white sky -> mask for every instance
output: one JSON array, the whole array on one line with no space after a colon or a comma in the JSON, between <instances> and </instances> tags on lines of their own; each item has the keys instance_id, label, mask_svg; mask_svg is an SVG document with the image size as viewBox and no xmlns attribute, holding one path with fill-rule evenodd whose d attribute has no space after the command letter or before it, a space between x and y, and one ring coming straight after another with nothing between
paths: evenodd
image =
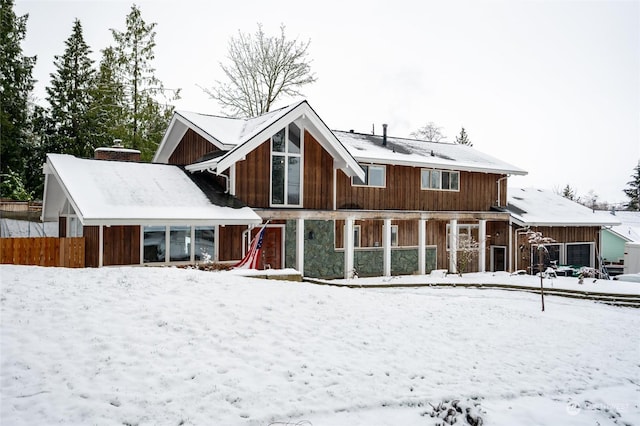
<instances>
[{"instance_id":1,"label":"white sky","mask_svg":"<svg viewBox=\"0 0 640 426\"><path fill-rule=\"evenodd\" d=\"M582 196L593 190L601 201L616 202L627 200L623 192L640 157L640 1L422 1L408 0L355 2L328 0L320 2L278 1L180 1L138 1L145 22L157 22L155 73L167 87L183 89L176 108L219 115L221 109L198 86L210 86L222 76L218 63L225 60L228 39L239 31L254 32L260 21L268 34L276 34L282 22L289 38L311 39L309 53L318 81L303 91L311 105L331 129L356 131L381 133L382 123L388 123L390 136L405 137L431 120L443 128L448 141L453 141L463 125L476 148L529 171L529 176L510 178L510 186L532 186L554 190L569 184ZM39 56L33 75L38 81L35 96L43 101L53 67L53 56L62 54L75 17L81 20L86 40L97 63L102 48L114 44L109 28L123 29L132 1L44 1L16 0L16 14L29 14L24 53ZM291 98L282 100L278 107L293 102Z\"/></svg>"}]
</instances>

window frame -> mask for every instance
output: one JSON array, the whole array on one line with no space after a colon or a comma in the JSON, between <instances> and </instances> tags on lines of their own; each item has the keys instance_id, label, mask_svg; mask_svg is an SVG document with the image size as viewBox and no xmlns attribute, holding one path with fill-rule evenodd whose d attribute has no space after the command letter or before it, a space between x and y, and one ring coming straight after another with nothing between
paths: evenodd
<instances>
[{"instance_id":1,"label":"window frame","mask_svg":"<svg viewBox=\"0 0 640 426\"><path fill-rule=\"evenodd\" d=\"M365 181L363 182L356 176L351 177L351 185L354 187L361 187L382 188L386 188L386 175L387 177L386 169L386 165L376 164L370 163L372 164L359 164L365 171ZM370 177L371 175L370 170L371 168L378 169L382 169L382 185L374 185L370 184ZM357 180L363 183L360 183L355 180Z\"/></svg>"},{"instance_id":2,"label":"window frame","mask_svg":"<svg viewBox=\"0 0 640 426\"><path fill-rule=\"evenodd\" d=\"M270 148L270 168L269 191L269 207L292 208L298 208L303 207L304 201L304 140L305 128L301 125L292 121L272 135L269 140ZM289 202L289 164L291 158L299 158L299 177L298 192L299 202L296 204ZM283 158L283 203L275 203L273 198L274 194L274 158ZM290 126L294 125L299 129L299 152L291 152L289 139L290 135ZM284 130L284 151L279 151L274 150L274 136Z\"/></svg>"},{"instance_id":3,"label":"window frame","mask_svg":"<svg viewBox=\"0 0 640 426\"><path fill-rule=\"evenodd\" d=\"M420 177L421 190L443 191L448 192L460 192L460 171L446 169L426 168L421 168ZM448 172L449 176L449 188L442 188L443 174ZM439 173L438 182L438 187L432 186L432 172L435 171ZM457 178L457 188L451 190L451 176L456 174ZM428 185L426 188L424 185L424 180L423 176L425 172L428 173L428 177L427 181Z\"/></svg>"}]
</instances>

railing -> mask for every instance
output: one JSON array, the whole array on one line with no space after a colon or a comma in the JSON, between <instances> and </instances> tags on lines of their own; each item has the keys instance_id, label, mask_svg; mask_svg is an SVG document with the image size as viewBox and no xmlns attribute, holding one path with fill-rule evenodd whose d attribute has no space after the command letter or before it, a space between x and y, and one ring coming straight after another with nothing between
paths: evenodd
<instances>
[{"instance_id":1,"label":"railing","mask_svg":"<svg viewBox=\"0 0 640 426\"><path fill-rule=\"evenodd\" d=\"M85 241L83 237L66 238L44 237L36 238L0 238L0 264L7 264L32 265L58 267L66 267L77 268L85 266Z\"/></svg>"}]
</instances>

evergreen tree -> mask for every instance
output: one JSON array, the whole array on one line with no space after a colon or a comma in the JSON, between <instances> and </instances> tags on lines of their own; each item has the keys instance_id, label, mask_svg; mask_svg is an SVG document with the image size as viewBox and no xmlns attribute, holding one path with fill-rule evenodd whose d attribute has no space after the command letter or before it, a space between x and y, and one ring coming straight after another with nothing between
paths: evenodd
<instances>
[{"instance_id":1,"label":"evergreen tree","mask_svg":"<svg viewBox=\"0 0 640 426\"><path fill-rule=\"evenodd\" d=\"M576 193L574 189L569 186L571 185L567 184L563 190L561 195L566 198L573 201L577 201L576 197Z\"/></svg>"},{"instance_id":2,"label":"evergreen tree","mask_svg":"<svg viewBox=\"0 0 640 426\"><path fill-rule=\"evenodd\" d=\"M28 103L29 95L33 88L32 70L37 58L23 55L21 44L25 36L28 15L17 17L14 12L14 0L0 0L0 168L0 172L3 181L19 182L19 186L24 186L26 135L29 126L28 115ZM1 196L12 195L6 192L7 185L2 185L0 192Z\"/></svg>"},{"instance_id":3,"label":"evergreen tree","mask_svg":"<svg viewBox=\"0 0 640 426\"><path fill-rule=\"evenodd\" d=\"M89 57L91 50L84 41L81 22L77 18L73 25L72 34L65 42L66 47L63 55L54 57L55 72L51 74L51 85L47 89L47 100L50 105L50 115L55 127L52 143L53 152L66 153L81 157L92 157L95 142L92 137L91 124L88 120L89 109L92 103L91 94L94 85L95 71L93 67L93 60Z\"/></svg>"},{"instance_id":4,"label":"evergreen tree","mask_svg":"<svg viewBox=\"0 0 640 426\"><path fill-rule=\"evenodd\" d=\"M456 136L456 143L469 146L473 146L473 144L468 137L468 136L464 128L462 126L460 134Z\"/></svg>"},{"instance_id":5,"label":"evergreen tree","mask_svg":"<svg viewBox=\"0 0 640 426\"><path fill-rule=\"evenodd\" d=\"M112 29L112 34L116 43L115 50L118 66L118 78L124 89L128 115L127 124L127 136L123 139L132 147L141 151L142 158L148 160L152 157L161 139L169 118L173 111L173 107L167 104L162 104L155 100L157 96L164 96L167 91L160 80L155 77L155 70L151 63L154 58L155 38L156 34L154 30L156 23L147 24L142 18L140 9L133 4L130 14L126 17L126 30L122 32ZM168 101L176 100L180 91L175 91L173 96ZM162 121L162 127L158 127L158 121Z\"/></svg>"},{"instance_id":6,"label":"evergreen tree","mask_svg":"<svg viewBox=\"0 0 640 426\"><path fill-rule=\"evenodd\" d=\"M95 85L91 92L92 103L87 117L93 128L93 137L95 141L95 146L110 146L114 139L127 139L127 109L124 86L118 76L118 61L116 53L112 46L102 50L102 58L95 79Z\"/></svg>"},{"instance_id":7,"label":"evergreen tree","mask_svg":"<svg viewBox=\"0 0 640 426\"><path fill-rule=\"evenodd\" d=\"M632 180L628 182L628 188L623 190L625 194L629 197L629 201L626 205L626 209L633 211L639 211L640 209L640 160L636 166L633 170L636 172L632 175Z\"/></svg>"}]
</instances>

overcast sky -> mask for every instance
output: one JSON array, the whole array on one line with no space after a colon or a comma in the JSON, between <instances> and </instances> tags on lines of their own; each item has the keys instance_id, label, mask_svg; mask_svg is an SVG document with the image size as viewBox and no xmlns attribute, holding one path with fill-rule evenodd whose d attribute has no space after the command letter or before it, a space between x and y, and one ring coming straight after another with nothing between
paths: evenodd
<instances>
[{"instance_id":1,"label":"overcast sky","mask_svg":"<svg viewBox=\"0 0 640 426\"><path fill-rule=\"evenodd\" d=\"M453 141L463 125L475 148L529 171L528 177L511 177L509 185L561 190L567 183L583 196L593 189L600 201L617 202L627 200L623 192L640 158L640 1L375 1L204 1L138 1L144 21L157 23L155 72L167 88L182 88L182 98L175 105L179 109L220 115L220 107L197 86L209 87L222 78L219 62L225 60L228 40L239 31L254 32L259 21L267 34L278 34L280 24L285 24L287 37L310 41L309 54L318 81L304 90L305 98L331 129L381 134L382 123L388 123L390 136L404 137L430 121L442 127L447 141ZM61 55L76 16L83 25L85 39L98 63L101 49L114 44L109 28L125 30L125 18L134 3L123 1L50 1L16 0L16 14L29 14L24 54L38 56L33 76L38 80L35 95L44 104L45 87L49 84L54 55ZM281 100L278 107L296 101L290 98Z\"/></svg>"}]
</instances>

